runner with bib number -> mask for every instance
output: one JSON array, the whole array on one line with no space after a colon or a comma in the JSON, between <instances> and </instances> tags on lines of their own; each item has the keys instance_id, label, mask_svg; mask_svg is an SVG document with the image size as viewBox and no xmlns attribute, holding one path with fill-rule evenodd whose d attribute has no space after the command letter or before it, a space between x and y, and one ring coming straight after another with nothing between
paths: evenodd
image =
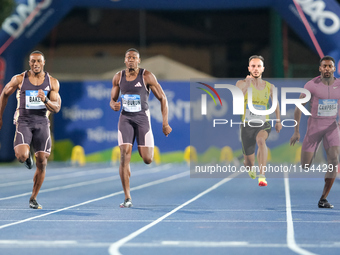
<instances>
[{"instance_id":1,"label":"runner with bib number","mask_svg":"<svg viewBox=\"0 0 340 255\"><path fill-rule=\"evenodd\" d=\"M255 161L255 151L256 143L258 147L257 157L259 166L258 185L261 186L267 186L267 182L265 176L264 167L266 166L268 153L267 150L266 141L271 130L271 125L265 120L270 118L268 115L257 115L251 112L248 105L248 88L252 88L252 104L255 109L260 110L267 110L269 99L272 98L272 93L274 85L262 79L262 74L264 71L264 60L262 56L254 55L249 58L249 63L248 70L250 74L243 80L239 80L236 84L237 87L241 89L244 95L244 109L245 113L242 117L242 121L245 125L241 125L241 139L244 158L244 163L249 175L253 180L258 176L254 169ZM276 131L279 133L282 127L280 120L280 110L278 105L275 111L277 121L275 127Z\"/></svg>"},{"instance_id":2,"label":"runner with bib number","mask_svg":"<svg viewBox=\"0 0 340 255\"><path fill-rule=\"evenodd\" d=\"M305 84L304 88L311 92L311 97L310 102L311 110L310 108L311 115L308 120L307 131L302 145L301 156L301 165L305 170L309 169L315 154L322 140L327 156L328 170L325 176L325 182L323 192L318 204L318 208L333 208L333 205L329 203L326 199L330 191L337 174L338 164L338 156L340 152L340 137L339 126L337 121L338 111L338 103L340 99L340 80L334 77L334 73L336 69L335 64L335 60L329 56L325 56L320 61L319 70L321 75L311 80ZM299 125L295 126L295 132L290 140L290 144L293 145L300 139ZM300 108L295 108L294 119L300 124L301 113ZM306 94L301 94L299 98L304 98Z\"/></svg>"},{"instance_id":3,"label":"runner with bib number","mask_svg":"<svg viewBox=\"0 0 340 255\"><path fill-rule=\"evenodd\" d=\"M125 195L124 202L119 205L123 208L132 207L132 202L130 192L130 161L133 145L136 138L137 141L139 154L147 165L153 161L154 143L154 139L151 127L150 116L148 101L150 90L160 102L163 121L163 131L164 135L168 136L172 130L168 122L168 107L166 95L154 75L150 72L139 67L140 61L139 53L136 49L132 48L126 51L125 56L125 61L126 69L119 72L113 77L110 106L115 111L119 111L122 104L122 110L119 118L118 127L118 143L120 148L121 158L119 170L122 184ZM121 102L118 101L120 91L121 93Z\"/></svg>"}]
</instances>

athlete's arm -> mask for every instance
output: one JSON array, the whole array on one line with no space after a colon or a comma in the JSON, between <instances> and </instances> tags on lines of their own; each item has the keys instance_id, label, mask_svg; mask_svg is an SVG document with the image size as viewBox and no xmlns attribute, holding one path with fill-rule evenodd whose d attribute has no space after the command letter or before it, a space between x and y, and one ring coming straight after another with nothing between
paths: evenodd
<instances>
[{"instance_id":1,"label":"athlete's arm","mask_svg":"<svg viewBox=\"0 0 340 255\"><path fill-rule=\"evenodd\" d=\"M294 146L296 142L298 142L300 139L299 127L302 113L300 109L297 107L295 107L294 115L294 119L296 122L297 123L294 129L294 133L290 140L290 145L292 145ZM306 95L302 93L299 98L301 99L306 97ZM305 105L306 103L302 104Z\"/></svg>"},{"instance_id":2,"label":"athlete's arm","mask_svg":"<svg viewBox=\"0 0 340 255\"><path fill-rule=\"evenodd\" d=\"M168 103L167 98L161 86L158 82L155 76L150 72L146 70L145 70L144 74L144 78L146 85L148 85L157 99L160 101L161 107L161 111L163 119L163 133L167 136L171 133L172 129L168 123Z\"/></svg>"},{"instance_id":3,"label":"athlete's arm","mask_svg":"<svg viewBox=\"0 0 340 255\"><path fill-rule=\"evenodd\" d=\"M336 102L338 102L338 127L340 123L340 113L339 109L340 103L340 99Z\"/></svg>"},{"instance_id":4,"label":"athlete's arm","mask_svg":"<svg viewBox=\"0 0 340 255\"><path fill-rule=\"evenodd\" d=\"M0 96L0 130L1 128L3 123L2 118L4 111L8 101L9 96L13 94L18 88L20 84L21 84L23 79L23 75L21 73L20 75L16 75L12 77L11 81L7 83L5 87L4 87Z\"/></svg>"},{"instance_id":5,"label":"athlete's arm","mask_svg":"<svg viewBox=\"0 0 340 255\"><path fill-rule=\"evenodd\" d=\"M50 112L57 113L60 111L61 107L61 99L59 93L59 87L60 89L59 81L51 76L50 75L50 80L51 90L49 94L49 98L45 96L44 91L40 89L38 92L38 95L37 95L45 105L46 107Z\"/></svg>"},{"instance_id":6,"label":"athlete's arm","mask_svg":"<svg viewBox=\"0 0 340 255\"><path fill-rule=\"evenodd\" d=\"M276 117L276 121L275 128L277 132L278 134L282 128L281 120L280 117L281 117L280 114L280 108L278 103L277 106L275 110ZM271 83L270 96L272 103L273 101L273 89L276 87L272 84Z\"/></svg>"},{"instance_id":7,"label":"athlete's arm","mask_svg":"<svg viewBox=\"0 0 340 255\"><path fill-rule=\"evenodd\" d=\"M248 75L247 76L244 80L241 80L237 81L236 86L237 87L241 89L244 95L246 94L248 89L250 86L253 81L254 83L254 78L252 76Z\"/></svg>"},{"instance_id":8,"label":"athlete's arm","mask_svg":"<svg viewBox=\"0 0 340 255\"><path fill-rule=\"evenodd\" d=\"M119 111L121 106L121 102L117 102L119 95L120 90L119 83L120 78L121 74L121 72L117 72L113 78L112 83L111 98L110 103L110 107L115 111Z\"/></svg>"},{"instance_id":9,"label":"athlete's arm","mask_svg":"<svg viewBox=\"0 0 340 255\"><path fill-rule=\"evenodd\" d=\"M246 81L247 80L238 80L236 84L236 88L237 87L242 90L243 94L245 95L247 91L247 86L248 88Z\"/></svg>"}]
</instances>

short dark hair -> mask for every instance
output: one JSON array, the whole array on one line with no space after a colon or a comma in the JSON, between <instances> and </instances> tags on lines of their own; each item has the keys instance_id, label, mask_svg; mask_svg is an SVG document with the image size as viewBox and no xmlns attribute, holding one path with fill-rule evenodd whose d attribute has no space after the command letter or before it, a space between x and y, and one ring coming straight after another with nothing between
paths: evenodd
<instances>
[{"instance_id":1,"label":"short dark hair","mask_svg":"<svg viewBox=\"0 0 340 255\"><path fill-rule=\"evenodd\" d=\"M333 61L333 62L335 66L335 61L333 57L326 55L328 56L324 56L324 57L320 59L319 65L321 65L321 62L325 60L329 60Z\"/></svg>"},{"instance_id":2,"label":"short dark hair","mask_svg":"<svg viewBox=\"0 0 340 255\"><path fill-rule=\"evenodd\" d=\"M39 54L43 56L44 58L45 60L45 58L44 54L40 51L38 50L36 50L32 52L31 51L30 56L33 54Z\"/></svg>"},{"instance_id":3,"label":"short dark hair","mask_svg":"<svg viewBox=\"0 0 340 255\"><path fill-rule=\"evenodd\" d=\"M139 51L138 50L134 48L132 48L128 49L125 53L125 56L129 51L133 51L139 54L140 55Z\"/></svg>"},{"instance_id":4,"label":"short dark hair","mask_svg":"<svg viewBox=\"0 0 340 255\"><path fill-rule=\"evenodd\" d=\"M264 65L264 58L260 55L253 55L249 58L248 65L252 59L260 59L263 63Z\"/></svg>"}]
</instances>

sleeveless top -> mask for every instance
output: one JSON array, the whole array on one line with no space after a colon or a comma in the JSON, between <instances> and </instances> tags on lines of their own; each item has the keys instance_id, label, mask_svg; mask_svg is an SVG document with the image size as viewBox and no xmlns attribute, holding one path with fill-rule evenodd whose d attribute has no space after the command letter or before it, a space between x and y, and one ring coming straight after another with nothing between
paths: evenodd
<instances>
[{"instance_id":1,"label":"sleeveless top","mask_svg":"<svg viewBox=\"0 0 340 255\"><path fill-rule=\"evenodd\" d=\"M139 112L149 110L148 101L150 91L147 87L144 81L143 77L145 70L140 68L139 72L136 79L132 81L126 81L126 74L125 70L121 70L121 77L119 83L121 93L122 103L122 113L131 113L131 114Z\"/></svg>"},{"instance_id":2,"label":"sleeveless top","mask_svg":"<svg viewBox=\"0 0 340 255\"><path fill-rule=\"evenodd\" d=\"M17 90L16 96L17 100L17 108L14 117L14 124L21 121L39 123L47 123L49 122L48 118L49 112L46 108L45 104L41 101L38 96L37 98L38 90L42 89L47 97L48 97L50 90L51 92L50 78L47 72L45 72L45 76L44 80L42 84L37 86L33 85L29 80L28 74L26 70L21 86L21 88Z\"/></svg>"},{"instance_id":3,"label":"sleeveless top","mask_svg":"<svg viewBox=\"0 0 340 255\"><path fill-rule=\"evenodd\" d=\"M250 86L252 89L252 103L255 109L260 110L267 110L268 108L268 104L270 96L271 83L265 81L266 85L264 89L260 90L256 89L252 82ZM266 119L269 119L269 115L258 115L254 114L249 110L248 105L248 91L245 95L244 100L244 110L245 114L243 115L242 116L242 122L244 121L248 122L250 120L261 119L264 123Z\"/></svg>"},{"instance_id":4,"label":"sleeveless top","mask_svg":"<svg viewBox=\"0 0 340 255\"><path fill-rule=\"evenodd\" d=\"M325 118L332 119L336 119L338 114L338 108L340 96L340 79L336 79L332 85L326 85L322 83L320 76L314 78L305 84L304 88L310 91L311 95L310 104L310 111L312 115L310 117L314 118L327 119Z\"/></svg>"}]
</instances>

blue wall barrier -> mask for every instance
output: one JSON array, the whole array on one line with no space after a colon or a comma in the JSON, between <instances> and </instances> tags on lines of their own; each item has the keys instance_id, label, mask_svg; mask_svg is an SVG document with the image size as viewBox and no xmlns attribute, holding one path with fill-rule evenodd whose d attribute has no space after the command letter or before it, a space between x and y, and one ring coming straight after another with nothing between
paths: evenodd
<instances>
[{"instance_id":1,"label":"blue wall barrier","mask_svg":"<svg viewBox=\"0 0 340 255\"><path fill-rule=\"evenodd\" d=\"M118 121L120 113L112 110L109 105L112 86L111 81L87 81L83 82L61 82L60 94L63 99L61 112L54 116L54 135L56 143L66 140L70 140L73 145L81 145L84 149L86 154L96 153L110 149L118 145ZM189 145L190 100L189 95L189 82L179 82L159 81L168 98L169 112L169 123L174 131L166 138L162 131L162 118L160 104L157 98L151 92L149 100L152 127L155 139L155 145L158 146L161 152L165 152L182 150Z\"/></svg>"}]
</instances>

